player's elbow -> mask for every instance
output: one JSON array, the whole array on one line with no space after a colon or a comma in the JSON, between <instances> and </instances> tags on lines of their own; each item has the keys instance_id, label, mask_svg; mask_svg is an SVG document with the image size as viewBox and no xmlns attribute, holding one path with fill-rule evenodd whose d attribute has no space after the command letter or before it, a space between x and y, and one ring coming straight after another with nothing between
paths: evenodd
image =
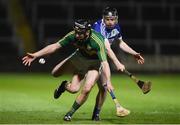
<instances>
[{"instance_id":1,"label":"player's elbow","mask_svg":"<svg viewBox=\"0 0 180 125\"><path fill-rule=\"evenodd\" d=\"M59 43L55 43L50 45L49 46L50 50L51 48L51 52L54 52L60 48L60 44Z\"/></svg>"}]
</instances>

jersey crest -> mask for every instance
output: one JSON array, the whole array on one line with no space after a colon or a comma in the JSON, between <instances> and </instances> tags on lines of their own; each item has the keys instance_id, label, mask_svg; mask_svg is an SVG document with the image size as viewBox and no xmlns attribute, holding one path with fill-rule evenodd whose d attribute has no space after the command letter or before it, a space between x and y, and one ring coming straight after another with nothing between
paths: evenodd
<instances>
[{"instance_id":1,"label":"jersey crest","mask_svg":"<svg viewBox=\"0 0 180 125\"><path fill-rule=\"evenodd\" d=\"M107 35L106 35L108 39L114 37L120 33L117 29L113 29L112 31L108 33L107 31Z\"/></svg>"}]
</instances>

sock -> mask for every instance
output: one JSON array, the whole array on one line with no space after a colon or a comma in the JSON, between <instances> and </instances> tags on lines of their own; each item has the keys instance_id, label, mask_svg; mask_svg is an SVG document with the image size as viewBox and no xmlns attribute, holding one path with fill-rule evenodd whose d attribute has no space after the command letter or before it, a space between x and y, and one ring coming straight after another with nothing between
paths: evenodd
<instances>
[{"instance_id":1,"label":"sock","mask_svg":"<svg viewBox=\"0 0 180 125\"><path fill-rule=\"evenodd\" d=\"M73 103L71 110L66 114L72 116L75 112L81 105L79 104L75 101L74 104Z\"/></svg>"},{"instance_id":2,"label":"sock","mask_svg":"<svg viewBox=\"0 0 180 125\"><path fill-rule=\"evenodd\" d=\"M100 111L100 108L96 107L95 106L93 113L94 117L95 116L99 115Z\"/></svg>"}]
</instances>

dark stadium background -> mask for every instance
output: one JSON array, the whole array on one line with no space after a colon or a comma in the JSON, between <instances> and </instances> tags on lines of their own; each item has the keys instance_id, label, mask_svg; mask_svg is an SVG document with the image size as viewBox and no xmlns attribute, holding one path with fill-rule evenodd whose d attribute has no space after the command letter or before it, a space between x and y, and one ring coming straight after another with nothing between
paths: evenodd
<instances>
[{"instance_id":1,"label":"dark stadium background","mask_svg":"<svg viewBox=\"0 0 180 125\"><path fill-rule=\"evenodd\" d=\"M56 63L72 52L68 48L61 50L64 54L57 52L51 56L45 57L47 61L46 65L39 65L36 61L30 68L25 68L22 64L21 59L25 54L27 52L33 52L42 48L47 45L56 41L61 38L72 29L72 23L75 18L85 18L89 19L93 22L100 18L101 18L102 9L107 6L117 7L119 14L119 22L122 28L123 39L134 49L139 52L145 57L146 63L142 66L137 65L133 57L120 51L117 58L121 58L123 62L129 70L133 71L144 72L180 72L179 61L180 63L180 15L179 17L180 9L180 0L108 0L110 1L102 0L1 0L0 3L0 71L3 72L28 72L26 71L42 72L50 71Z\"/></svg>"},{"instance_id":2,"label":"dark stadium background","mask_svg":"<svg viewBox=\"0 0 180 125\"><path fill-rule=\"evenodd\" d=\"M91 124L180 124L180 101L177 96L180 95L180 44L180 0L89 0L0 0L0 124ZM61 60L69 55L74 49L66 47L50 56L44 57L47 62L43 65L39 64L37 59L30 67L25 67L22 63L21 58L28 52L33 52L39 50L47 45L55 42L67 33L72 30L73 20L77 18L85 18L89 19L93 22L101 18L102 9L107 6L111 6L118 9L119 17L119 22L121 26L124 41L134 49L145 57L145 65L138 65L132 56L121 51L116 51L118 57L125 65L128 70L140 80L152 82L152 89L148 94L143 94L134 81L122 73L113 73L111 79L115 89L114 92L121 105L131 111L130 115L124 118L116 117L116 110L110 95L108 95L100 115L102 121L92 121L91 117L98 89L97 85L95 85L86 102L74 115L70 123L63 120L64 115L68 111L79 93L73 94L66 92L58 99L54 99L53 94L55 90L63 80L71 80L71 74L64 75L61 77L55 78L50 74L53 67Z\"/></svg>"}]
</instances>

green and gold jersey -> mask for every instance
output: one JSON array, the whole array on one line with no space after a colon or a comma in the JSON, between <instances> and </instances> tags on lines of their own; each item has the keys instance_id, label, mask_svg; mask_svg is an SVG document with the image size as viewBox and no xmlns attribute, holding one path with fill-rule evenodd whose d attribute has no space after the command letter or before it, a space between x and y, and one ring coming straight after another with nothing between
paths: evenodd
<instances>
[{"instance_id":1,"label":"green and gold jersey","mask_svg":"<svg viewBox=\"0 0 180 125\"><path fill-rule=\"evenodd\" d=\"M107 60L106 54L105 50L106 51L104 43L104 39L102 35L93 30L90 31L92 31L90 37L87 39L83 41L80 41L75 38L75 32L73 31L69 32L68 34L58 41L59 43L62 47L70 44L71 45L72 45L77 48L79 48L79 52L84 56L87 58L92 59L98 59L98 57L100 61L104 61Z\"/></svg>"}]
</instances>

